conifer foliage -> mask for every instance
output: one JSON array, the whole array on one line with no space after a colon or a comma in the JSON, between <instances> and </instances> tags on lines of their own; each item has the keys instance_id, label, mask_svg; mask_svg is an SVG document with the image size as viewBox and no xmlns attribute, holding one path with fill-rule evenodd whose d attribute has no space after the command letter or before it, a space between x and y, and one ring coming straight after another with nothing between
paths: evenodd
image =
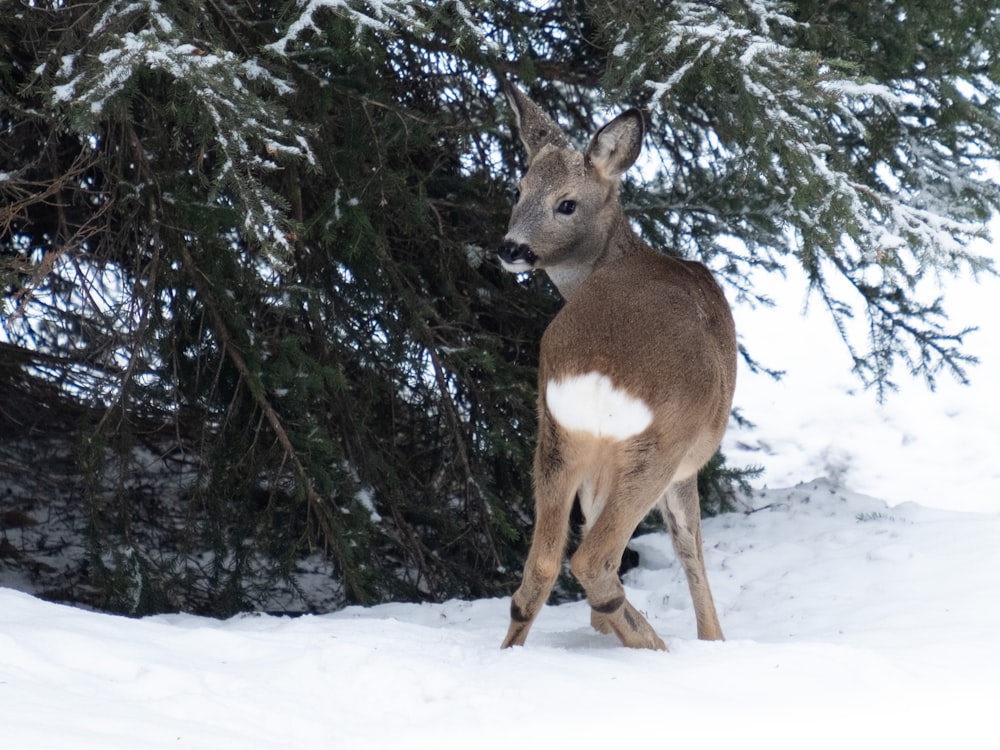
<instances>
[{"instance_id":1,"label":"conifer foliage","mask_svg":"<svg viewBox=\"0 0 1000 750\"><path fill-rule=\"evenodd\" d=\"M968 249L1000 198L985 172L997 152L1000 17L988 4L956 2L555 2L284 0L195 3L187 0L0 0L0 393L1 566L16 567L48 595L124 612L182 609L222 615L248 608L325 609L349 603L508 592L520 568L530 528L536 344L560 301L544 280L507 278L491 257L508 217L510 184L524 165L496 79L515 75L573 136L587 134L619 103L645 107L652 160L623 189L630 216L654 246L707 261L736 295L755 296L747 271L799 263L838 322L859 313L870 323L867 340L847 339L862 379L886 389L897 361L932 379L942 368L962 377L961 331L948 331L940 301L921 299L917 284L926 273L991 267ZM716 461L702 492L721 504L736 473Z\"/></svg>"}]
</instances>

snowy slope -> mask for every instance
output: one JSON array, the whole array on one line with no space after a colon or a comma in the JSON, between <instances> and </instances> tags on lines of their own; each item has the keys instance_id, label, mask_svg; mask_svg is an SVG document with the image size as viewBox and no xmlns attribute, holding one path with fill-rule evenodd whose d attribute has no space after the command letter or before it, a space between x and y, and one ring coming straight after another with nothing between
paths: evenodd
<instances>
[{"instance_id":1,"label":"snowy slope","mask_svg":"<svg viewBox=\"0 0 1000 750\"><path fill-rule=\"evenodd\" d=\"M245 616L222 622L180 615L130 620L50 604L0 588L0 746L18 750L176 748L496 748L662 746L697 738L703 747L995 747L1000 683L1000 484L996 457L1000 356L994 284L955 290L956 323L982 323L985 329L967 343L984 360L967 389L943 381L936 395L910 384L881 408L851 381L835 336L821 316L802 316L800 299L771 311L737 310L738 327L757 357L790 373L781 385L742 372L736 399L757 430L731 429L724 448L733 463L762 463L769 469L746 511L707 520L704 530L708 568L727 642L699 643L685 581L664 534L636 539L642 565L627 576L628 594L671 647L670 653L634 652L589 629L586 603L545 608L523 648L500 651L509 599L357 608L322 617Z\"/></svg>"},{"instance_id":2,"label":"snowy slope","mask_svg":"<svg viewBox=\"0 0 1000 750\"><path fill-rule=\"evenodd\" d=\"M949 330L977 327L965 340L963 349L981 361L967 370L970 386L960 384L948 374L940 375L934 392L902 371L895 374L900 389L879 405L874 393L864 391L850 371L851 358L818 300L806 296L807 281L801 271L789 269L786 281L774 274L754 280L754 285L780 302L773 308L737 307L734 312L742 343L765 365L787 372L780 383L740 366L735 403L758 428L751 431L731 426L722 445L727 458L735 465L759 463L768 469L761 482L772 487L785 487L820 476L836 478L853 489L894 503L917 502L931 507L1000 512L1000 462L997 457L1000 397L996 391L1000 378L1000 279L949 279L944 294ZM864 320L857 319L854 333L860 349L864 343ZM983 247L979 252L996 257L998 251ZM996 221L992 232L1000 238L1000 220ZM941 292L932 289L929 299Z\"/></svg>"},{"instance_id":3,"label":"snowy slope","mask_svg":"<svg viewBox=\"0 0 1000 750\"><path fill-rule=\"evenodd\" d=\"M9 590L0 590L0 721L6 748L224 748L541 747L550 740L582 747L644 743L663 745L699 736L710 747L768 739L770 747L903 746L907 744L985 747L982 736L995 734L995 705L1000 696L1000 578L1000 516L930 510L910 503L889 509L885 503L817 481L790 490L768 491L758 512L732 514L706 522L707 562L728 642L707 644L694 639L694 618L683 577L666 537L657 533L636 541L645 563L627 577L629 596L667 640L671 653L634 652L589 629L585 603L545 608L523 649L498 650L507 622L507 600L354 608L333 615L297 618L246 616L223 622L178 615L129 620L49 604Z\"/></svg>"}]
</instances>

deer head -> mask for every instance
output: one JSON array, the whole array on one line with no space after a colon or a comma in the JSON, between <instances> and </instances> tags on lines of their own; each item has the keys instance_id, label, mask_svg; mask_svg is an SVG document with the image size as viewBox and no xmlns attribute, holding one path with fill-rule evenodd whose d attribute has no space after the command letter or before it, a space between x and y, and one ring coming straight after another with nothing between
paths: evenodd
<instances>
[{"instance_id":1,"label":"deer head","mask_svg":"<svg viewBox=\"0 0 1000 750\"><path fill-rule=\"evenodd\" d=\"M516 116L518 131L528 154L528 169L519 185L507 233L498 254L504 268L512 272L545 270L564 297L568 297L580 281L622 249L608 240L623 233L631 234L618 199L620 176L633 164L640 153L644 129L641 115L637 109L629 109L598 130L584 153L573 149L560 127L518 88L506 82L506 92Z\"/></svg>"}]
</instances>

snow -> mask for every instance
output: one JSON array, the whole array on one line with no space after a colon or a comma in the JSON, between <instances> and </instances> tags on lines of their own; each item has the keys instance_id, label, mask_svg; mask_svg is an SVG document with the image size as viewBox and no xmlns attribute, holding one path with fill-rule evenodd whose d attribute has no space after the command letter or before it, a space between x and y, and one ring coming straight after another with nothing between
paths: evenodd
<instances>
[{"instance_id":1,"label":"snow","mask_svg":"<svg viewBox=\"0 0 1000 750\"><path fill-rule=\"evenodd\" d=\"M412 25L416 24L413 8L409 0L372 0L361 9L354 8L347 0L299 0L298 4L302 9L298 18L290 24L284 37L267 46L280 54L287 54L287 45L308 30L313 30L317 28L316 14L322 10L341 14L352 20L359 28L364 27L391 32L391 28L385 19L393 19Z\"/></svg>"},{"instance_id":2,"label":"snow","mask_svg":"<svg viewBox=\"0 0 1000 750\"><path fill-rule=\"evenodd\" d=\"M899 102L901 98L894 89L887 85L868 82L861 83L842 79L833 79L817 82L818 88L850 98L860 99L865 98L880 98L892 102Z\"/></svg>"},{"instance_id":3,"label":"snow","mask_svg":"<svg viewBox=\"0 0 1000 750\"><path fill-rule=\"evenodd\" d=\"M760 462L768 469L743 511L708 519L704 525L706 563L727 642L699 642L683 573L663 532L634 540L642 564L626 576L627 594L669 644L669 653L630 651L590 629L586 603L545 607L523 647L500 651L510 600L453 601L435 605L393 604L298 618L246 615L225 622L180 615L125 619L48 603L9 589L0 589L0 719L5 747L30 749L237 748L437 748L665 746L696 740L703 746L834 747L983 747L995 732L994 710L1000 695L1000 477L995 452L999 406L993 389L1000 376L1000 329L994 313L998 281L953 281L947 293L956 326L983 325L966 345L983 360L966 388L943 380L935 393L908 382L882 406L850 378L847 355L818 304L804 313L801 281L793 277L770 290L780 304L772 311L739 306L735 313L743 341L760 361L789 373L781 384L741 371L736 401L758 429L730 428L725 447L731 463Z\"/></svg>"},{"instance_id":4,"label":"snow","mask_svg":"<svg viewBox=\"0 0 1000 750\"><path fill-rule=\"evenodd\" d=\"M993 389L1000 380L1000 327L995 312L1000 280L992 277L957 279L946 283L945 304L953 331L976 325L979 329L966 337L964 349L981 361L968 369L968 387L942 374L934 391L898 372L899 392L890 394L881 406L872 393L863 391L850 372L851 359L818 299L804 313L806 280L791 270L785 283L776 277L757 283L781 303L770 309L737 308L734 313L743 344L765 365L788 372L781 382L740 370L735 402L760 429L752 430L731 426L722 446L733 465L760 463L768 469L763 481L771 487L787 486L815 476L833 477L852 489L884 499L891 505L912 501L929 507L1000 513L1000 465L996 460L996 426L1000 421L1000 402ZM976 252L995 257L995 250L980 247ZM1000 233L1000 222L994 222L993 235ZM856 335L864 335L860 319Z\"/></svg>"}]
</instances>

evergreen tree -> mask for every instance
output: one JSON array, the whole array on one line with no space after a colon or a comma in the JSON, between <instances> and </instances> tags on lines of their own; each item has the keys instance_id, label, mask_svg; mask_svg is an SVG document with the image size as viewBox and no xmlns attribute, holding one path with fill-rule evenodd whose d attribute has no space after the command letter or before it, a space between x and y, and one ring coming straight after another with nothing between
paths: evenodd
<instances>
[{"instance_id":1,"label":"evergreen tree","mask_svg":"<svg viewBox=\"0 0 1000 750\"><path fill-rule=\"evenodd\" d=\"M962 331L948 331L939 300L921 300L916 285L926 274L992 267L967 249L998 202L998 187L985 178L999 135L997 78L1000 13L965 2L553 2L286 0L203 5L181 0L0 1L0 275L4 295L0 358L0 455L11 504L51 526L33 532L39 560L71 559L41 581L51 595L132 613L180 608L222 615L253 606L327 608L348 602L509 592L530 530L536 344L560 302L544 279L511 279L490 258L509 214L508 189L524 164L496 78L512 74L572 133L589 134L610 105L637 104L648 113L650 165L624 187L630 215L654 246L705 260L737 294L755 296L746 272L798 262L838 322L860 311L870 321L868 342L849 341L860 377L884 390L898 358L931 379L943 368L963 377ZM326 600L303 600L302 580L327 562L333 568ZM56 549L54 531L86 532L86 550ZM720 505L728 495L708 478L702 493ZM720 482L733 481L733 471L712 463Z\"/></svg>"}]
</instances>

